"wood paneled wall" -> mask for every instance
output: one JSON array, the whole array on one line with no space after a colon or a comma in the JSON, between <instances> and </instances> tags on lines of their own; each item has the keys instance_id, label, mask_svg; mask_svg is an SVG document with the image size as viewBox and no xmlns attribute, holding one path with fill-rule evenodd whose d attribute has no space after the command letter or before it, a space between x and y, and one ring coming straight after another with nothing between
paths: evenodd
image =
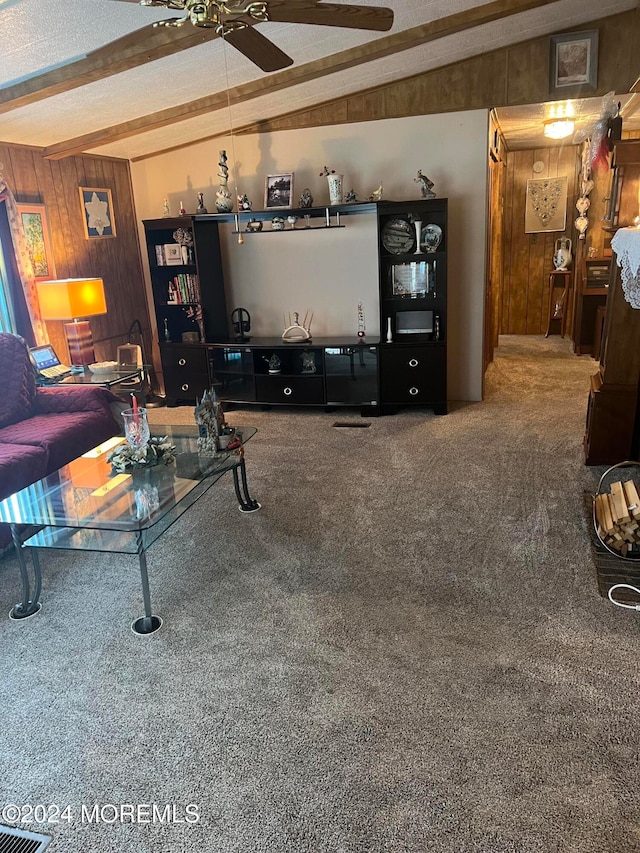
<instances>
[{"instance_id":1,"label":"wood paneled wall","mask_svg":"<svg viewBox=\"0 0 640 853\"><path fill-rule=\"evenodd\" d=\"M127 342L127 333L134 319L138 319L142 325L145 337L145 356L150 357L152 350L149 329L149 315L139 247L137 226L128 161L94 156L73 157L56 161L44 160L38 148L0 144L0 161L3 165L3 173L18 202L45 204L52 240L57 278L70 278L88 276L103 277L108 311L106 315L90 318L97 360L115 359L117 346ZM116 237L85 239L79 191L80 186L111 189ZM50 339L62 360L68 359L68 355L62 322L49 322L47 326ZM137 335L131 342L139 343Z\"/></svg>"},{"instance_id":2,"label":"wood paneled wall","mask_svg":"<svg viewBox=\"0 0 640 853\"><path fill-rule=\"evenodd\" d=\"M236 129L236 133L260 133L289 129L376 120L390 118L544 102L549 100L549 35L502 48L427 72L336 99L325 101L314 107L293 112ZM635 9L594 21L584 28L599 30L598 68L598 86L593 96L603 95L611 91L628 92L638 76L637 58L640 51L640 9ZM585 95L579 91L567 91L566 97L581 97Z\"/></svg>"},{"instance_id":3,"label":"wood paneled wall","mask_svg":"<svg viewBox=\"0 0 640 853\"><path fill-rule=\"evenodd\" d=\"M579 147L571 145L560 148L548 148L511 152L507 155L504 221L504 258L500 334L544 334L547 326L549 272L554 269L553 258L556 239L565 236L573 240L576 235L573 225L579 163ZM567 176L567 207L566 226L564 232L525 233L525 207L527 180ZM544 162L544 170L536 174L533 170L534 162Z\"/></svg>"},{"instance_id":4,"label":"wood paneled wall","mask_svg":"<svg viewBox=\"0 0 640 853\"><path fill-rule=\"evenodd\" d=\"M500 305L500 334L545 334L547 327L549 303L549 273L554 269L553 258L556 240L561 237L569 237L572 241L572 283L575 291L575 278L590 247L594 248L597 256L601 256L610 235L604 232L601 225L610 188L611 174L607 167L592 171L594 187L589 196L591 204L588 213L589 224L585 240L580 240L574 225L578 213L575 206L579 193L579 179L581 160L581 147L576 145L567 145L553 148L508 152L506 158L503 259L503 281ZM527 179L567 176L567 201L566 228L561 232L524 233ZM569 334L572 327L572 298L567 305ZM534 162L543 162L544 168L540 173L533 173Z\"/></svg>"}]
</instances>

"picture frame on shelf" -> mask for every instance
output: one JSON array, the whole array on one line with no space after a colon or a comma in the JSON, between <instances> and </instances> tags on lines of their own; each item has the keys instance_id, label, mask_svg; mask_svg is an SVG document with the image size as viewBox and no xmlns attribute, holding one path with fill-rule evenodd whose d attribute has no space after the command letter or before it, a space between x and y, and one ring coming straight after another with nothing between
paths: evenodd
<instances>
[{"instance_id":1,"label":"picture frame on shelf","mask_svg":"<svg viewBox=\"0 0 640 853\"><path fill-rule=\"evenodd\" d=\"M275 175L267 175L265 181L265 194L264 205L265 209L291 208L292 204L294 183L294 172Z\"/></svg>"},{"instance_id":2,"label":"picture frame on shelf","mask_svg":"<svg viewBox=\"0 0 640 853\"><path fill-rule=\"evenodd\" d=\"M113 210L113 203L111 190L107 188L79 187L80 200L83 218L84 233L86 239L99 239L115 237L117 233Z\"/></svg>"},{"instance_id":3,"label":"picture frame on shelf","mask_svg":"<svg viewBox=\"0 0 640 853\"><path fill-rule=\"evenodd\" d=\"M24 232L28 251L31 261L36 282L48 280L57 278L51 239L47 218L46 205L40 204L15 203Z\"/></svg>"},{"instance_id":4,"label":"picture frame on shelf","mask_svg":"<svg viewBox=\"0 0 640 853\"><path fill-rule=\"evenodd\" d=\"M570 90L595 91L597 84L598 54L598 30L587 30L583 31L550 36L550 59L549 92L550 96L566 97Z\"/></svg>"}]
</instances>

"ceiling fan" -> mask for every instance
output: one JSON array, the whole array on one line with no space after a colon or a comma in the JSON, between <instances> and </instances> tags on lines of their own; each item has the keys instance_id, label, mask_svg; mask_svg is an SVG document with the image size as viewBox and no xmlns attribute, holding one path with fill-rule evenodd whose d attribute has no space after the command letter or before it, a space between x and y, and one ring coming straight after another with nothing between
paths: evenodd
<instances>
[{"instance_id":1,"label":"ceiling fan","mask_svg":"<svg viewBox=\"0 0 640 853\"><path fill-rule=\"evenodd\" d=\"M325 3L320 0L121 0L121 2L138 2L145 6L159 6L182 12L183 16L156 22L153 27L181 27L189 23L195 27L212 30L264 71L276 71L291 65L294 60L253 27L256 23L269 22L310 24L379 31L388 31L393 24L393 10L383 7Z\"/></svg>"}]
</instances>

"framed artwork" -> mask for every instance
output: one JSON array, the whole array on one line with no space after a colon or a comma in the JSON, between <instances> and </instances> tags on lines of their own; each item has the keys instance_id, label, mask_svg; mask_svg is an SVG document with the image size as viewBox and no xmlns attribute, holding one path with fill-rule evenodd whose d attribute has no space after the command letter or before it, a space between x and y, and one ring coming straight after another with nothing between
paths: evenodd
<instances>
[{"instance_id":1,"label":"framed artwork","mask_svg":"<svg viewBox=\"0 0 640 853\"><path fill-rule=\"evenodd\" d=\"M567 190L567 176L556 178L532 179L527 181L525 213L525 233L532 233L558 231L564 231L566 222Z\"/></svg>"},{"instance_id":2,"label":"framed artwork","mask_svg":"<svg viewBox=\"0 0 640 853\"><path fill-rule=\"evenodd\" d=\"M113 203L110 189L102 188L80 187L79 191L83 217L84 231L86 239L116 237L116 227L113 214Z\"/></svg>"},{"instance_id":3,"label":"framed artwork","mask_svg":"<svg viewBox=\"0 0 640 853\"><path fill-rule=\"evenodd\" d=\"M595 90L597 85L598 39L598 29L573 33L551 36L550 69L550 78L549 89L551 97L555 95L561 97L566 96L568 89L578 88L582 91Z\"/></svg>"},{"instance_id":4,"label":"framed artwork","mask_svg":"<svg viewBox=\"0 0 640 853\"><path fill-rule=\"evenodd\" d=\"M57 278L51 240L46 213L45 204L29 204L17 203L16 207L23 227L29 254L33 268L35 281L42 281Z\"/></svg>"},{"instance_id":5,"label":"framed artwork","mask_svg":"<svg viewBox=\"0 0 640 853\"><path fill-rule=\"evenodd\" d=\"M285 173L278 175L267 175L265 183L265 198L264 205L265 209L282 208L286 208L291 207L291 203L293 196L293 191L294 173Z\"/></svg>"}]
</instances>

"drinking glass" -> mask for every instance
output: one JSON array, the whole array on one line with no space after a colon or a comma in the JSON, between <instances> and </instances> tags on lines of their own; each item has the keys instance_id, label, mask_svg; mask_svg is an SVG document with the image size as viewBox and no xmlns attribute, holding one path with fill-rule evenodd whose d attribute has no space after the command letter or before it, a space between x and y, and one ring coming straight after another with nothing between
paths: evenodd
<instances>
[{"instance_id":1,"label":"drinking glass","mask_svg":"<svg viewBox=\"0 0 640 853\"><path fill-rule=\"evenodd\" d=\"M127 409L122 412L122 416L124 421L124 431L127 442L131 447L138 448L145 446L149 442L150 436L150 432L147 417L147 409L139 406L137 410L131 409Z\"/></svg>"}]
</instances>

